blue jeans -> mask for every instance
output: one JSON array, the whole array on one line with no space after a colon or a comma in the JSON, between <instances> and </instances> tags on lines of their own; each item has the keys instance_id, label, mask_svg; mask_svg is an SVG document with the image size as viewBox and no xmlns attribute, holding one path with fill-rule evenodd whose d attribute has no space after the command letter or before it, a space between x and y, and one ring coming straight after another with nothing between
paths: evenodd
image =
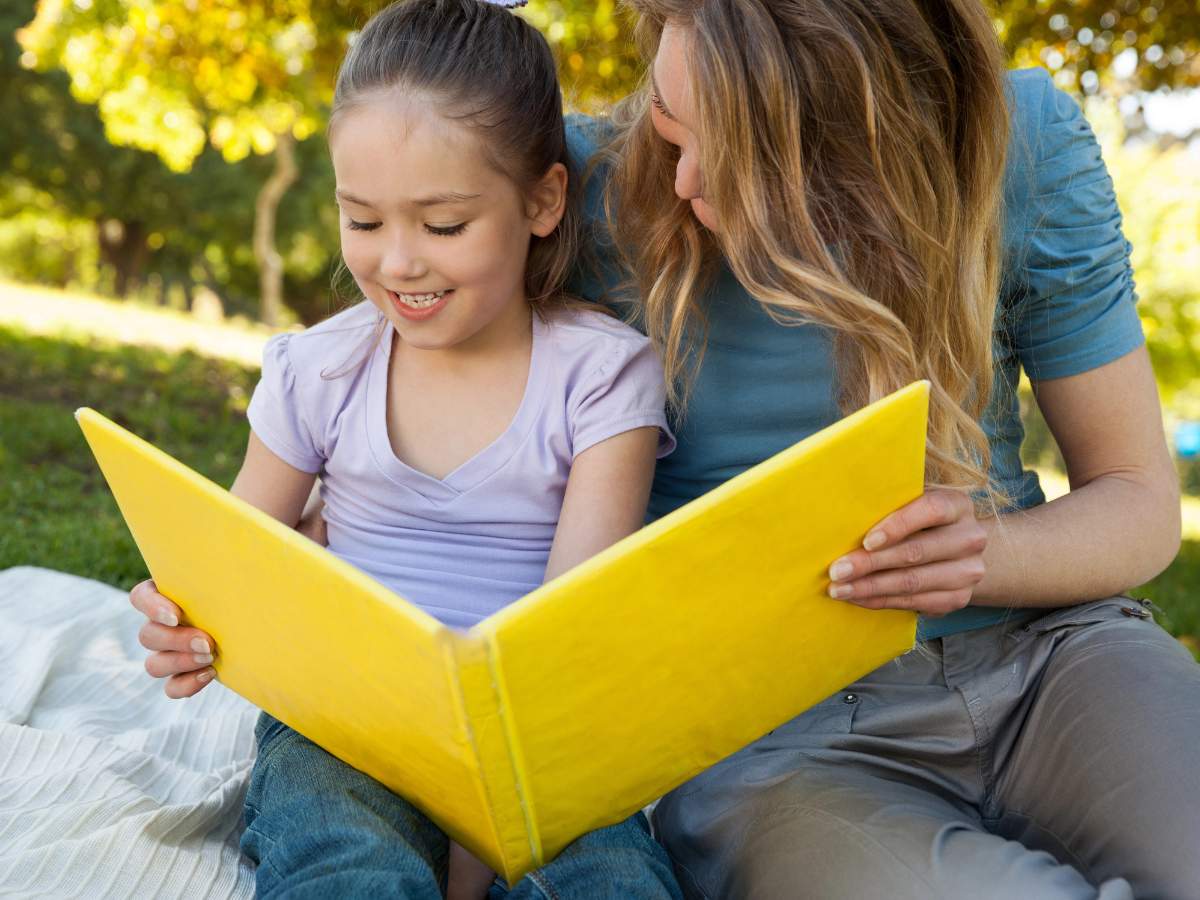
<instances>
[{"instance_id":1,"label":"blue jeans","mask_svg":"<svg viewBox=\"0 0 1200 900\"><path fill-rule=\"evenodd\" d=\"M257 864L256 889L258 898L441 898L447 867L449 840L423 813L376 781L335 758L292 729L263 712L256 728L258 755L245 802L246 829L241 840L242 851ZM641 812L627 821L581 836L550 863L509 888L498 879L489 891L488 900L568 900L572 898L682 898L666 852L653 838Z\"/></svg>"}]
</instances>

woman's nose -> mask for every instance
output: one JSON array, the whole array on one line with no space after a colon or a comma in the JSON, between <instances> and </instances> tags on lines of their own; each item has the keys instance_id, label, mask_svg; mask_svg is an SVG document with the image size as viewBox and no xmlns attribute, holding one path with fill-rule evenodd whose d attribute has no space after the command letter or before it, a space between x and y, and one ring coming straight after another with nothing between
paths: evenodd
<instances>
[{"instance_id":1,"label":"woman's nose","mask_svg":"<svg viewBox=\"0 0 1200 900\"><path fill-rule=\"evenodd\" d=\"M702 189L699 166L695 159L690 154L684 153L677 164L675 184L675 192L681 200L690 201L702 196Z\"/></svg>"}]
</instances>

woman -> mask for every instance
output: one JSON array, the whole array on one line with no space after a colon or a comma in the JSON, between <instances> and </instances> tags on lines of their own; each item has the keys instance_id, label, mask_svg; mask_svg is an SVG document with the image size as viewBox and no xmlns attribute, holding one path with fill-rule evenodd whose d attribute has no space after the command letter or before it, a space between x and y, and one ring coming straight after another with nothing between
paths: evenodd
<instances>
[{"instance_id":1,"label":"woman","mask_svg":"<svg viewBox=\"0 0 1200 900\"><path fill-rule=\"evenodd\" d=\"M1128 254L1107 174L1081 111L1040 72L1005 73L990 18L975 0L632 1L650 67L647 90L622 104L605 171L617 249L627 250L645 329L664 346L668 371L682 377L680 449L658 469L651 510L663 514L847 412L918 377L933 381L927 494L868 533L862 549L831 565L831 595L869 608L902 607L920 611L922 649L882 668L670 794L657 808L656 824L690 893L707 897L1193 896L1200 882L1200 779L1191 757L1200 740L1200 669L1137 602L1116 595L1164 570L1180 544L1178 488L1163 436L1156 388L1136 314ZM1022 365L1068 466L1072 491L1049 504L1017 455L1023 434L1014 390ZM581 155L608 135L584 122L579 131ZM612 284L594 277L580 287L593 297Z\"/></svg>"},{"instance_id":2,"label":"woman","mask_svg":"<svg viewBox=\"0 0 1200 900\"><path fill-rule=\"evenodd\" d=\"M989 18L969 0L761 2L634 0L652 76L610 122L577 120L571 134L577 160L600 160L588 197L598 232L605 230L605 194L611 193L613 242L598 233L598 274L580 273L578 290L591 298L620 294L619 249L630 249L636 310L679 380L679 447L659 468L650 507L659 516L892 388L925 376L933 381L927 494L871 531L863 549L831 564L832 585L846 602L921 611L921 650L880 669L677 790L658 805L657 825L691 894L712 897L1132 896L1189 896L1198 883L1200 773L1188 761L1200 737L1200 670L1137 603L1112 596L1164 569L1179 546L1178 496L1137 317L1125 243L1107 175L1080 111L1038 72L1005 75ZM1073 491L1050 504L1018 459L1022 432L1013 389L1022 365L1067 462ZM147 638L152 651L178 649Z\"/></svg>"}]
</instances>

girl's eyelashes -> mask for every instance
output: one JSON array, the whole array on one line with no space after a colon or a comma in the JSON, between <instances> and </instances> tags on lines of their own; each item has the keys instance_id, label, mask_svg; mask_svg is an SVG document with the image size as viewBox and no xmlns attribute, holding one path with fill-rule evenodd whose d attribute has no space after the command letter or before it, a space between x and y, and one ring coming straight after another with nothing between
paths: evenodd
<instances>
[{"instance_id":1,"label":"girl's eyelashes","mask_svg":"<svg viewBox=\"0 0 1200 900\"><path fill-rule=\"evenodd\" d=\"M451 236L459 234L465 230L467 223L463 222L452 226L441 226L425 225L426 230L431 234L439 236ZM347 219L349 230L366 231L373 231L380 227L380 222L369 223L359 222L352 219Z\"/></svg>"}]
</instances>

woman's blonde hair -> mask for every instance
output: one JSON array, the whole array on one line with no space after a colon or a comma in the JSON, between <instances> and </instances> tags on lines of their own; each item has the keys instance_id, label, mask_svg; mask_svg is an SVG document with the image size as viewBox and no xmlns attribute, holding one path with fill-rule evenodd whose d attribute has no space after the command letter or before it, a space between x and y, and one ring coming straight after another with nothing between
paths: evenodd
<instances>
[{"instance_id":1,"label":"woman's blonde hair","mask_svg":"<svg viewBox=\"0 0 1200 900\"><path fill-rule=\"evenodd\" d=\"M998 499L988 483L989 447L980 423L993 386L992 344L998 280L1003 170L1009 125L1003 59L990 17L975 0L625 0L638 15L637 38L647 61L654 57L666 21L679 24L690 38L687 60L705 201L715 211L720 233L705 231L671 188L679 152L652 130L647 89L633 93L615 110L618 132L607 158L616 160L605 203L643 305L646 329L662 349L675 407L685 406L691 376L702 358L705 326L700 300L716 263L722 256L734 276L779 322L818 324L834 336L840 409L848 413L918 378L932 382L926 481L931 485L979 489Z\"/></svg>"}]
</instances>

